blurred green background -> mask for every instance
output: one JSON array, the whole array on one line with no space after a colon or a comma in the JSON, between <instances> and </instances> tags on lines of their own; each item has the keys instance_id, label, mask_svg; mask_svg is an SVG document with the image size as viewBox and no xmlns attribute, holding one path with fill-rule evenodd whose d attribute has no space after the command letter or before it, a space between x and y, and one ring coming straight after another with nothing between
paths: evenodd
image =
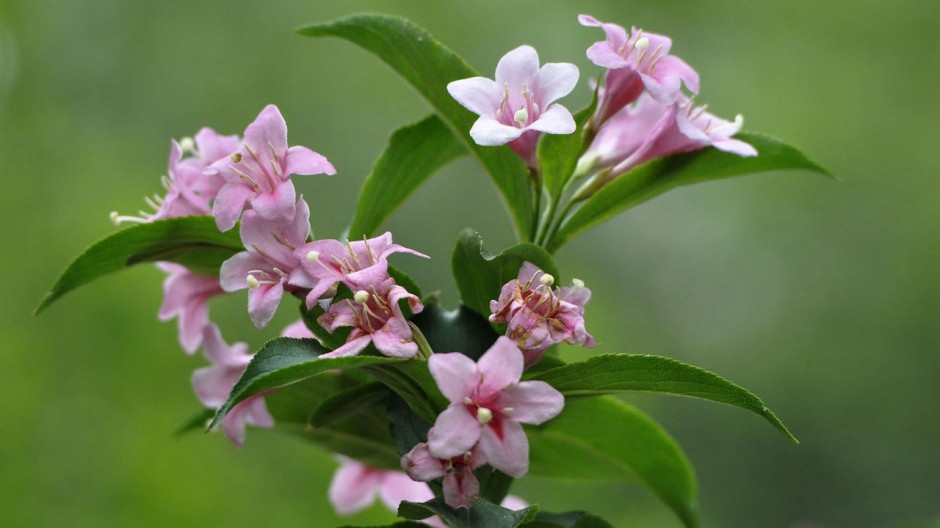
<instances>
[{"instance_id":1,"label":"blurred green background","mask_svg":"<svg viewBox=\"0 0 940 528\"><path fill-rule=\"evenodd\" d=\"M363 10L402 14L424 26L488 76L504 52L523 43L535 45L544 61L575 62L585 79L598 73L583 52L601 33L576 24L578 12L674 36L674 51L702 73L702 101L721 116L746 115L746 129L769 132L796 144L840 175L840 183L805 173L776 173L677 190L594 230L561 251L557 258L566 275L584 278L595 293L587 314L600 351L665 354L715 371L759 393L803 441L794 446L760 419L736 409L691 400L649 396L631 399L674 433L697 467L705 527L893 527L930 521L940 514L940 226L940 106L933 97L940 71L940 3L925 0L752 2L747 0L677 1L353 1L1 0L0 5L0 141L3 280L0 322L0 506L6 526L338 526L324 495L335 463L327 453L273 433L252 433L244 450L233 449L220 435L173 438L172 432L199 407L189 388L190 371L204 363L178 350L175 324L157 323L161 274L150 266L134 269L74 293L37 319L29 314L62 267L89 243L113 231L109 211L135 212L143 196L160 190L170 138L190 135L203 125L238 134L266 103L278 103L289 122L291 143L307 145L329 157L341 174L299 180L319 236L337 236L351 216L360 184L392 129L428 114L426 106L380 62L344 41L298 38L291 28ZM466 159L452 165L418 192L388 223L398 241L434 256L428 263L401 257L395 262L455 304L448 259L455 235L466 225L480 230L493 250L511 242L507 217L482 170ZM639 485L586 485L528 479L514 492L553 510L591 509L621 527L678 527L669 511ZM291 320L290 307L261 335L250 326L241 294L213 302L213 313L228 338L259 345ZM376 525L392 518L378 505L347 522ZM589 97L584 81L565 104L577 108Z\"/></svg>"}]
</instances>

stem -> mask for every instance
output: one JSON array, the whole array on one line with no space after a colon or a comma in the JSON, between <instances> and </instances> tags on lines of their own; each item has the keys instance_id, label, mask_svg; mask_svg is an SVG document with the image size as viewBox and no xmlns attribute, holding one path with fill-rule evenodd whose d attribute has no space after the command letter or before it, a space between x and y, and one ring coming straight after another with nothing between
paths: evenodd
<instances>
[{"instance_id":1,"label":"stem","mask_svg":"<svg viewBox=\"0 0 940 528\"><path fill-rule=\"evenodd\" d=\"M539 231L535 240L535 243L539 245L544 245L545 240L544 239L548 232L548 229L554 217L560 197L551 197L550 195L545 213L542 217L542 220Z\"/></svg>"},{"instance_id":2,"label":"stem","mask_svg":"<svg viewBox=\"0 0 940 528\"><path fill-rule=\"evenodd\" d=\"M562 212L557 218L553 225L547 230L543 239L543 245L550 253L554 253L554 250L549 245L553 240L563 222L576 204L578 203L570 200Z\"/></svg>"},{"instance_id":3,"label":"stem","mask_svg":"<svg viewBox=\"0 0 940 528\"><path fill-rule=\"evenodd\" d=\"M529 240L534 242L538 234L540 220L541 218L540 213L542 197L542 186L541 175L539 169L530 167L529 172L531 178L534 194L534 206L531 230L529 236Z\"/></svg>"}]
</instances>

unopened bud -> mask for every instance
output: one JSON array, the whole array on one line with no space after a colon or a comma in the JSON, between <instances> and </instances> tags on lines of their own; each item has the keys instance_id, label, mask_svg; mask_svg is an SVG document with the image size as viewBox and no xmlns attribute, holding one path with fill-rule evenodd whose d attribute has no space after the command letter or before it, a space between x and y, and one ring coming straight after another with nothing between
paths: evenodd
<instances>
[{"instance_id":1,"label":"unopened bud","mask_svg":"<svg viewBox=\"0 0 940 528\"><path fill-rule=\"evenodd\" d=\"M368 292L364 290L355 291L354 298L355 301L360 304L364 304L368 301L370 296Z\"/></svg>"},{"instance_id":2,"label":"unopened bud","mask_svg":"<svg viewBox=\"0 0 940 528\"><path fill-rule=\"evenodd\" d=\"M315 250L310 250L306 255L306 259L309 263L313 263L317 261L319 257L319 252Z\"/></svg>"},{"instance_id":3,"label":"unopened bud","mask_svg":"<svg viewBox=\"0 0 940 528\"><path fill-rule=\"evenodd\" d=\"M528 120L529 116L527 109L523 105L519 110L515 112L514 117L514 121L520 125L524 126Z\"/></svg>"},{"instance_id":4,"label":"unopened bud","mask_svg":"<svg viewBox=\"0 0 940 528\"><path fill-rule=\"evenodd\" d=\"M572 280L572 285L577 288L584 288L585 286L585 282L579 279L575 278L573 279Z\"/></svg>"},{"instance_id":5,"label":"unopened bud","mask_svg":"<svg viewBox=\"0 0 940 528\"><path fill-rule=\"evenodd\" d=\"M260 283L257 278L250 274L246 277L246 281L249 288L254 289L259 287Z\"/></svg>"},{"instance_id":6,"label":"unopened bud","mask_svg":"<svg viewBox=\"0 0 940 528\"><path fill-rule=\"evenodd\" d=\"M482 407L477 410L477 419L479 423L484 425L488 423L492 420L493 416L492 411L484 407Z\"/></svg>"},{"instance_id":7,"label":"unopened bud","mask_svg":"<svg viewBox=\"0 0 940 528\"><path fill-rule=\"evenodd\" d=\"M542 285L546 286L550 286L554 284L555 280L554 276L550 274L546 273L545 273L540 277L539 281Z\"/></svg>"}]
</instances>

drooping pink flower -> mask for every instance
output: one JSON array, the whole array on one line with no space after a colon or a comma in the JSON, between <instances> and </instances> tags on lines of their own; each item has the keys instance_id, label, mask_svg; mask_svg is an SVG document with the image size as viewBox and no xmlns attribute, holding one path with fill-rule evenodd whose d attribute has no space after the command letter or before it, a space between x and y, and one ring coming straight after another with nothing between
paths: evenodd
<instances>
[{"instance_id":1,"label":"drooping pink flower","mask_svg":"<svg viewBox=\"0 0 940 528\"><path fill-rule=\"evenodd\" d=\"M360 285L352 284L353 298L334 302L317 321L331 333L341 327L352 327L346 343L329 353L319 356L323 358L356 355L371 343L384 355L392 357L413 358L418 354L418 347L413 338L413 333L399 306L399 301L406 300L412 313L418 313L423 310L423 306L417 297L395 283L394 279L389 277L381 282Z\"/></svg>"},{"instance_id":2,"label":"drooping pink flower","mask_svg":"<svg viewBox=\"0 0 940 528\"><path fill-rule=\"evenodd\" d=\"M295 253L309 275L319 280L306 297L307 308L312 309L320 297L332 289L337 283L342 282L348 286L376 284L383 282L388 276L388 256L395 253L406 253L425 258L429 256L393 243L391 232L387 232L380 236L370 239L343 243L337 240L327 239L317 240L302 246Z\"/></svg>"},{"instance_id":3,"label":"drooping pink flower","mask_svg":"<svg viewBox=\"0 0 940 528\"><path fill-rule=\"evenodd\" d=\"M540 68L538 53L530 46L520 46L503 56L496 67L495 81L481 76L450 82L447 88L452 97L468 109L480 116L471 129L470 135L478 145L489 146L509 144L531 167L535 164L535 144L540 133L559 134L569 134L575 131L575 123L571 114L563 105L553 103L571 92L577 83L579 73L576 65L564 63L547 63Z\"/></svg>"},{"instance_id":4,"label":"drooping pink flower","mask_svg":"<svg viewBox=\"0 0 940 528\"><path fill-rule=\"evenodd\" d=\"M209 313L208 302L211 298L225 293L216 277L195 274L185 267L174 263L160 262L156 266L168 274L163 286L164 299L159 312L159 320L166 321L174 317L178 318L179 343L188 354L194 354L201 343L204 329L209 323Z\"/></svg>"},{"instance_id":5,"label":"drooping pink flower","mask_svg":"<svg viewBox=\"0 0 940 528\"><path fill-rule=\"evenodd\" d=\"M479 446L474 445L454 456L440 457L432 453L428 443L419 443L408 453L402 457L402 467L409 476L416 481L429 482L439 478L443 478L444 502L453 508L470 508L477 502L480 490L479 482L472 471L488 463L486 458Z\"/></svg>"},{"instance_id":6,"label":"drooping pink flower","mask_svg":"<svg viewBox=\"0 0 940 528\"><path fill-rule=\"evenodd\" d=\"M342 515L352 515L370 506L375 500L377 496L386 507L396 513L401 501L425 502L435 497L426 483L413 481L408 475L400 471L385 470L368 466L356 460L341 456L336 457L342 463L333 476L328 493L329 499L335 510Z\"/></svg>"},{"instance_id":7,"label":"drooping pink flower","mask_svg":"<svg viewBox=\"0 0 940 528\"><path fill-rule=\"evenodd\" d=\"M225 343L217 326L212 323L205 328L203 338L203 349L205 357L211 362L211 366L198 369L193 373L192 384L197 397L207 408L216 409L224 403L236 383L253 357L247 353L247 343L236 343L231 346ZM245 431L246 424L268 428L273 427L274 421L267 409L262 394L250 397L238 404L223 418L221 425L224 433L234 444L240 447L244 445Z\"/></svg>"},{"instance_id":8,"label":"drooping pink flower","mask_svg":"<svg viewBox=\"0 0 940 528\"><path fill-rule=\"evenodd\" d=\"M599 125L625 106L636 100L645 89L655 100L666 104L675 102L679 96L683 85L693 93L699 93L699 77L696 71L678 57L669 54L672 43L670 38L632 28L631 35L621 26L610 23L603 23L591 16L581 14L578 21L585 26L603 28L607 39L595 43L587 51L588 58L597 65L608 69L594 122Z\"/></svg>"},{"instance_id":9,"label":"drooping pink flower","mask_svg":"<svg viewBox=\"0 0 940 528\"><path fill-rule=\"evenodd\" d=\"M296 212L289 221L265 219L256 211L246 211L240 229L241 238L247 250L237 254L224 262L220 270L221 287L228 293L248 288L248 312L254 324L259 328L266 326L273 316L286 288L307 289L313 288L317 281L308 275L295 254L295 250L306 242L310 231L308 206L301 196L296 205Z\"/></svg>"},{"instance_id":10,"label":"drooping pink flower","mask_svg":"<svg viewBox=\"0 0 940 528\"><path fill-rule=\"evenodd\" d=\"M490 306L492 314L488 319L493 323L508 323L507 335L522 351L525 357L525 366L529 367L541 360L549 346L562 342L591 348L595 346L594 338L587 332L584 322L584 307L592 294L582 281L575 279L571 286L552 289L555 277L545 273L529 262L525 262L521 268L518 277L503 286L498 300L491 301Z\"/></svg>"},{"instance_id":11,"label":"drooping pink flower","mask_svg":"<svg viewBox=\"0 0 940 528\"><path fill-rule=\"evenodd\" d=\"M451 403L438 417L428 436L428 448L435 457L445 459L461 456L478 443L489 465L515 478L523 477L528 470L528 441L521 424L541 424L560 413L564 405L564 396L547 383L535 381L520 382L524 361L522 353L513 341L501 336L492 347L476 362L461 353L434 353L429 359L429 369L441 391Z\"/></svg>"},{"instance_id":12,"label":"drooping pink flower","mask_svg":"<svg viewBox=\"0 0 940 528\"><path fill-rule=\"evenodd\" d=\"M214 163L208 168L208 172L221 174L226 183L219 191L214 202L213 213L220 230L227 231L235 225L244 210L250 208L263 218L270 220L290 221L294 212L295 189L290 179L291 175L335 174L335 169L325 157L303 146L288 147L286 122L276 105L268 105L246 129L241 146L229 156Z\"/></svg>"}]
</instances>

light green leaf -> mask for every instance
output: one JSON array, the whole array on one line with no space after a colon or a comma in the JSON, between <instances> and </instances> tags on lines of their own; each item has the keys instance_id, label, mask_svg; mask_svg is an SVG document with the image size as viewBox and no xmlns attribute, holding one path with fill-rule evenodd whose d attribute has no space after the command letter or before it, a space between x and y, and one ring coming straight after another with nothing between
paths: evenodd
<instances>
[{"instance_id":1,"label":"light green leaf","mask_svg":"<svg viewBox=\"0 0 940 528\"><path fill-rule=\"evenodd\" d=\"M236 228L225 233L219 232L211 216L195 216L160 220L145 224L139 224L119 231L94 244L87 249L68 266L42 300L35 313L40 313L58 298L75 289L106 275L139 263L162 261L173 262L184 265L195 272L210 275L217 275L222 262L244 249Z\"/></svg>"},{"instance_id":2,"label":"light green leaf","mask_svg":"<svg viewBox=\"0 0 940 528\"><path fill-rule=\"evenodd\" d=\"M510 247L495 255L490 254L484 250L481 235L471 229L464 229L460 234L452 258L452 270L464 305L487 318L490 313L490 301L498 299L502 285L516 278L523 263L528 261L555 277L556 281L560 279L558 271L550 254L541 247L530 243L523 243Z\"/></svg>"},{"instance_id":3,"label":"light green leaf","mask_svg":"<svg viewBox=\"0 0 940 528\"><path fill-rule=\"evenodd\" d=\"M618 177L603 187L587 200L565 222L547 246L552 253L576 235L632 207L677 187L742 175L775 170L792 169L805 169L828 175L829 171L806 157L801 151L778 140L764 135L742 133L735 137L754 146L759 152L758 157L742 157L712 148L672 156L650 162Z\"/></svg>"},{"instance_id":4,"label":"light green leaf","mask_svg":"<svg viewBox=\"0 0 940 528\"><path fill-rule=\"evenodd\" d=\"M446 505L442 499L436 498L424 503L419 503L404 501L399 506L398 515L403 518L411 520L422 520L437 514L450 528L515 528L534 518L538 510L538 506L531 506L525 509L515 511L507 509L481 498L474 506L468 509L455 510Z\"/></svg>"},{"instance_id":5,"label":"light green leaf","mask_svg":"<svg viewBox=\"0 0 940 528\"><path fill-rule=\"evenodd\" d=\"M527 429L530 443L530 475L565 479L614 480L637 477L674 511L688 528L697 526L697 486L691 465L679 446L656 422L635 408L610 397L569 399L561 415L540 427Z\"/></svg>"},{"instance_id":6,"label":"light green leaf","mask_svg":"<svg viewBox=\"0 0 940 528\"><path fill-rule=\"evenodd\" d=\"M178 437L186 435L188 433L198 431L204 431L207 425L214 415L215 411L211 409L202 409L197 413L195 414L181 426L177 430L173 435Z\"/></svg>"},{"instance_id":7,"label":"light green leaf","mask_svg":"<svg viewBox=\"0 0 940 528\"><path fill-rule=\"evenodd\" d=\"M467 153L465 147L459 142L438 116L431 115L419 122L399 129L393 133L386 148L363 184L354 218L349 229L350 239L358 239L363 236L374 236L378 227L396 209L422 184L449 162Z\"/></svg>"},{"instance_id":8,"label":"light green leaf","mask_svg":"<svg viewBox=\"0 0 940 528\"><path fill-rule=\"evenodd\" d=\"M567 397L588 396L634 391L664 393L695 397L740 407L761 415L780 431L795 442L798 441L762 400L745 389L711 372L665 357L646 355L608 354L593 357L583 362L572 363L536 374L531 378L549 383Z\"/></svg>"},{"instance_id":9,"label":"light green leaf","mask_svg":"<svg viewBox=\"0 0 940 528\"><path fill-rule=\"evenodd\" d=\"M613 526L600 518L588 513L579 511L557 514L552 514L544 512L539 512L534 521L530 523L525 523L524 528L613 528Z\"/></svg>"},{"instance_id":10,"label":"light green leaf","mask_svg":"<svg viewBox=\"0 0 940 528\"><path fill-rule=\"evenodd\" d=\"M576 131L571 134L543 134L538 142L537 155L540 163L541 173L546 191L553 200L557 201L574 172L580 156L587 147L584 126L592 116L597 104L597 93L589 105L573 115L576 125Z\"/></svg>"},{"instance_id":11,"label":"light green leaf","mask_svg":"<svg viewBox=\"0 0 940 528\"><path fill-rule=\"evenodd\" d=\"M483 147L473 142L468 132L478 117L457 103L447 92L446 85L452 81L480 75L461 58L431 36L428 32L403 18L374 14L362 14L347 17L328 23L311 25L299 29L298 34L316 37L331 36L345 39L374 54L400 75L431 105L454 135L480 162L488 172L506 202L521 238L527 237L532 227L532 203L528 172L522 160L507 147Z\"/></svg>"}]
</instances>

